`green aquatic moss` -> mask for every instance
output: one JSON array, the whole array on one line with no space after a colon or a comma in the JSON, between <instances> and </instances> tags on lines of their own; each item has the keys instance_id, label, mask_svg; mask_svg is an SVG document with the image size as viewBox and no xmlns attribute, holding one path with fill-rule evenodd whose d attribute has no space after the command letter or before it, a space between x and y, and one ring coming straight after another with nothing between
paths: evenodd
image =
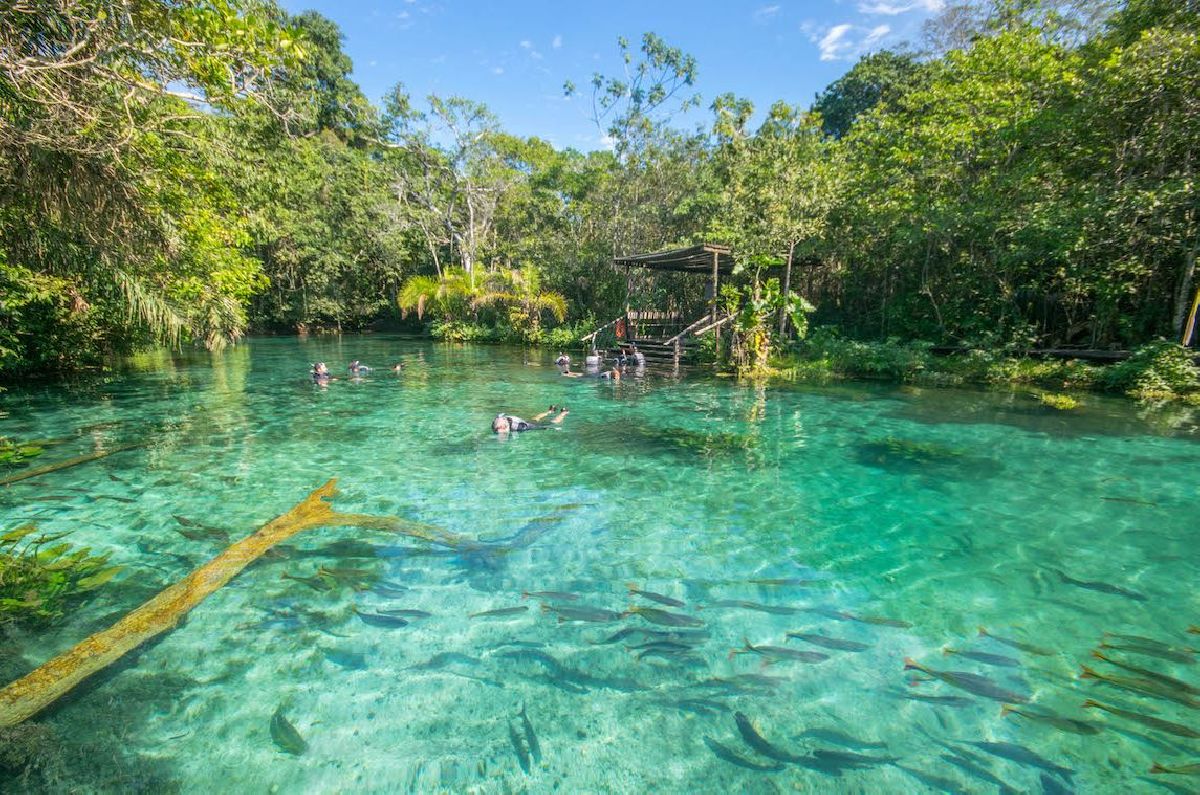
<instances>
[{"instance_id":1,"label":"green aquatic moss","mask_svg":"<svg viewBox=\"0 0 1200 795\"><path fill-rule=\"evenodd\" d=\"M90 548L73 548L71 544L61 540L65 534L39 534L34 524L28 522L0 535L0 626L10 623L36 625L49 623L61 617L70 601L110 580L122 567L108 564L108 554L92 555Z\"/></svg>"}]
</instances>

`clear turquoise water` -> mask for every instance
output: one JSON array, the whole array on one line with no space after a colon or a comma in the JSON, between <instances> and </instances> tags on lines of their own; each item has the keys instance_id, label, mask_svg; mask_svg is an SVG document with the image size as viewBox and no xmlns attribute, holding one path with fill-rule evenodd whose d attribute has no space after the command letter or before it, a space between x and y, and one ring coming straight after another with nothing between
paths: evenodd
<instances>
[{"instance_id":1,"label":"clear turquoise water","mask_svg":"<svg viewBox=\"0 0 1200 795\"><path fill-rule=\"evenodd\" d=\"M1018 791L1123 792L1195 787L1196 778L1146 775L1151 765L1200 761L1200 742L1080 707L1085 697L1200 729L1194 707L1076 678L1082 663L1121 673L1088 656L1106 632L1135 634L1179 646L1200 644L1185 628L1200 621L1199 433L1186 415L1154 422L1131 404L1094 398L1077 414L1056 413L1019 394L864 386L760 388L702 376L631 378L619 383L559 377L548 352L438 345L380 337L257 340L218 356L151 357L103 384L29 387L0 395L0 435L71 439L43 456L46 462L124 441L148 446L0 490L0 525L27 521L112 553L128 570L64 624L43 634L14 633L0 643L0 664L11 679L75 643L220 551L220 543L184 538L176 515L244 536L336 476L341 510L409 517L477 538L514 540L507 554L454 554L353 527L308 531L210 597L179 627L42 716L65 742L64 783L80 791L381 792L412 791L995 792L991 776ZM633 603L697 616L708 634L689 654L639 657L640 635L601 643L622 628L666 629L633 615L611 623L559 622L522 591L572 591L581 605L621 611ZM937 669L973 672L1043 709L1096 724L1101 733L1083 736L1000 712L1002 704L902 670L906 656ZM310 576L322 565L369 569L403 592L317 591L282 575ZM487 429L497 410L529 417L553 403L572 407L561 429L499 439ZM777 764L744 741L733 713L746 714L769 743L806 762L753 771L717 756L706 736L759 767ZM409 368L316 388L306 376L308 362L325 359L336 372L354 358L382 367L402 358ZM746 642L829 654L817 664L728 653ZM280 707L309 746L299 757L280 752L268 727ZM432 614L397 629L366 625L353 610L420 609ZM1129 652L1120 659L1200 685L1200 667ZM1053 774L970 742L1012 743L1074 773ZM541 750L524 771L509 729L522 738L524 705ZM866 645L861 651L830 650L785 637L788 632L820 633ZM627 593L627 582L685 601L685 608L666 608ZM978 626L1053 652L1039 657L977 635ZM943 653L944 647L1014 657L1016 669ZM899 758L897 763L862 760L811 760L817 749ZM472 612L525 605L532 609L508 618L468 618ZM1055 572L1124 589L1125 594L1068 584ZM713 605L722 599L767 604L778 612ZM871 624L848 617L883 617L909 626ZM951 702L911 699L912 694L961 697Z\"/></svg>"}]
</instances>

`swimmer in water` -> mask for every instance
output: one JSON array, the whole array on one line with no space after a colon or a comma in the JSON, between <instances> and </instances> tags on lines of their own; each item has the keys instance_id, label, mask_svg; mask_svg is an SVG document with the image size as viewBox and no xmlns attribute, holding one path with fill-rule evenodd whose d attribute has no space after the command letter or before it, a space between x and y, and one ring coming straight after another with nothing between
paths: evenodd
<instances>
[{"instance_id":1,"label":"swimmer in water","mask_svg":"<svg viewBox=\"0 0 1200 795\"><path fill-rule=\"evenodd\" d=\"M360 375L370 371L373 369L366 365L361 364L359 360L353 360L350 364L348 368L350 372L356 375Z\"/></svg>"},{"instance_id":2,"label":"swimmer in water","mask_svg":"<svg viewBox=\"0 0 1200 795\"><path fill-rule=\"evenodd\" d=\"M561 352L554 362L557 366L569 369L571 362L570 356L562 352Z\"/></svg>"},{"instance_id":3,"label":"swimmer in water","mask_svg":"<svg viewBox=\"0 0 1200 795\"><path fill-rule=\"evenodd\" d=\"M310 373L314 382L325 383L331 380L331 375L324 361L312 364Z\"/></svg>"},{"instance_id":4,"label":"swimmer in water","mask_svg":"<svg viewBox=\"0 0 1200 795\"><path fill-rule=\"evenodd\" d=\"M505 434L533 430L545 430L562 423L569 410L565 407L551 406L549 410L535 416L531 422L515 416L503 413L496 415L492 422L492 429L494 433ZM555 415L548 424L537 424L542 420L551 415Z\"/></svg>"}]
</instances>

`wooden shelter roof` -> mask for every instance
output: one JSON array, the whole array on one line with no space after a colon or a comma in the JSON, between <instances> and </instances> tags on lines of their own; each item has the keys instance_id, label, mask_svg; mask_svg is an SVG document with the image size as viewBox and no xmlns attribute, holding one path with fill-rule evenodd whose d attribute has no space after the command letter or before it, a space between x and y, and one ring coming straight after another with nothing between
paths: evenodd
<instances>
[{"instance_id":1,"label":"wooden shelter roof","mask_svg":"<svg viewBox=\"0 0 1200 795\"><path fill-rule=\"evenodd\" d=\"M694 246L653 253L640 254L614 258L614 264L619 266L643 268L653 270L707 274L711 275L713 268L713 256L716 254L719 274L728 276L732 273L734 261L729 247L710 244L701 244Z\"/></svg>"}]
</instances>

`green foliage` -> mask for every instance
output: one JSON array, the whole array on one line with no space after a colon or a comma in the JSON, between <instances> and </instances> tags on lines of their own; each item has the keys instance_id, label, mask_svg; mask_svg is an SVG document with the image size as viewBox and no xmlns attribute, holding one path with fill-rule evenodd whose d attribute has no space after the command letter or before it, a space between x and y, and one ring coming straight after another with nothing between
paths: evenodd
<instances>
[{"instance_id":1,"label":"green foliage","mask_svg":"<svg viewBox=\"0 0 1200 795\"><path fill-rule=\"evenodd\" d=\"M1103 382L1107 388L1145 399L1155 399L1168 398L1200 391L1200 370L1193 361L1194 352L1168 341L1159 340L1145 345L1137 349L1130 358L1109 368L1106 372Z\"/></svg>"},{"instance_id":2,"label":"green foliage","mask_svg":"<svg viewBox=\"0 0 1200 795\"><path fill-rule=\"evenodd\" d=\"M11 623L30 625L43 625L61 617L71 602L109 581L122 568L108 564L108 554L92 555L89 548L73 548L69 543L61 541L65 534L38 534L35 524L24 524L0 535L0 626Z\"/></svg>"},{"instance_id":3,"label":"green foliage","mask_svg":"<svg viewBox=\"0 0 1200 795\"><path fill-rule=\"evenodd\" d=\"M918 85L923 70L915 54L883 51L864 56L844 75L836 80L820 93L813 105L813 111L820 114L822 130L832 138L840 138L847 134L857 119L878 106L882 110L893 108L898 99Z\"/></svg>"}]
</instances>

